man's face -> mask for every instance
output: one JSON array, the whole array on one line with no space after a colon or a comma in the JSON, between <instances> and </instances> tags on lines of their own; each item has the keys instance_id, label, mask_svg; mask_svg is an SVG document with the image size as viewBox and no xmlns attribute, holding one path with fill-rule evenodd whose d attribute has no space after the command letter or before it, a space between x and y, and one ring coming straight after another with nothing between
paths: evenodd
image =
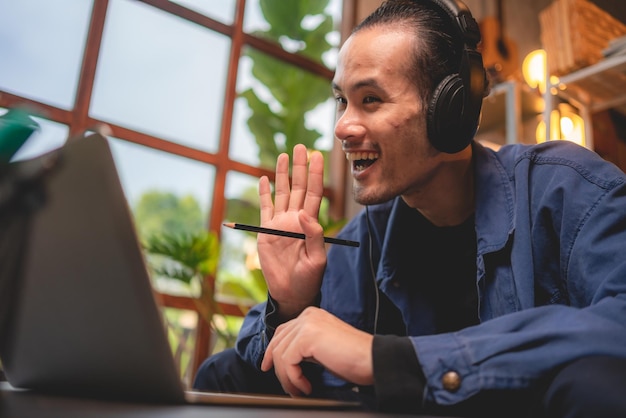
<instances>
[{"instance_id":1,"label":"man's face","mask_svg":"<svg viewBox=\"0 0 626 418\"><path fill-rule=\"evenodd\" d=\"M409 201L419 201L427 196L441 162L441 155L430 144L427 138L425 111L416 86L409 76L413 34L402 29L385 26L363 29L351 36L342 47L333 83L334 94L337 100L337 115L335 134L351 164L354 197L357 202L363 204L382 203L400 194Z\"/></svg>"}]
</instances>

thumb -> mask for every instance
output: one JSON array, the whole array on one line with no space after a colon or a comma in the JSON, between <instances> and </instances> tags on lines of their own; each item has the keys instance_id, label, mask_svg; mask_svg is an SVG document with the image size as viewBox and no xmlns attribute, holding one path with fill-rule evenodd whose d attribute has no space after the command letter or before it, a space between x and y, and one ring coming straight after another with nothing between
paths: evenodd
<instances>
[{"instance_id":1,"label":"thumb","mask_svg":"<svg viewBox=\"0 0 626 418\"><path fill-rule=\"evenodd\" d=\"M298 214L298 220L301 227L307 239L307 240L312 239L316 241L321 240L323 243L323 229L321 225L318 220L308 214L305 210L301 209Z\"/></svg>"},{"instance_id":2,"label":"thumb","mask_svg":"<svg viewBox=\"0 0 626 418\"><path fill-rule=\"evenodd\" d=\"M316 218L312 217L304 210L299 210L298 217L299 223L306 237L305 242L307 251L310 257L325 254L324 240L323 235L323 228Z\"/></svg>"}]
</instances>

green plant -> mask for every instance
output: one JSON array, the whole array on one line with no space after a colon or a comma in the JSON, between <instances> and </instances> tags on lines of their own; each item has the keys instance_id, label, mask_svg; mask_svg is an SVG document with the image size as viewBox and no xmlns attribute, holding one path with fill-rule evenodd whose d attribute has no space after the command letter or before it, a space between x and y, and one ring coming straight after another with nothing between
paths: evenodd
<instances>
[{"instance_id":1,"label":"green plant","mask_svg":"<svg viewBox=\"0 0 626 418\"><path fill-rule=\"evenodd\" d=\"M216 323L216 315L224 316L215 296L215 285L214 280L219 259L220 245L217 236L211 232L199 230L193 233L167 233L151 235L144 243L144 248L147 252L149 265L154 275L178 281L184 284L190 289L192 297L200 316L228 346L233 344L237 334Z\"/></svg>"},{"instance_id":2,"label":"green plant","mask_svg":"<svg viewBox=\"0 0 626 418\"><path fill-rule=\"evenodd\" d=\"M258 146L260 166L273 168L279 154L283 152L290 154L295 144L302 143L312 150L322 135L317 129L307 127L307 117L311 117L315 109L331 97L330 80L272 57L255 48L245 48L244 55L250 58L252 75L264 88L250 87L238 92L239 97L245 101L250 111L247 124ZM323 63L323 56L336 48L328 40L328 36L335 28L333 17L327 11L330 0L260 0L259 5L263 17L268 24L267 29L254 31L253 35L281 44L286 49L319 63ZM239 197L227 201L226 217L231 221L253 224L259 224L259 209L256 196L256 188L245 190ZM329 224L330 220L321 219L323 224ZM327 216L324 207L320 215ZM319 150L327 157L327 151Z\"/></svg>"},{"instance_id":3,"label":"green plant","mask_svg":"<svg viewBox=\"0 0 626 418\"><path fill-rule=\"evenodd\" d=\"M259 155L262 166L273 167L277 156L282 152L290 153L296 143L303 143L309 148L313 148L317 139L323 136L317 130L306 128L305 115L330 98L329 80L281 61L253 48L247 48L244 53L252 60L252 74L270 93L271 97L262 99L252 87L239 93L240 97L244 98L252 112L247 123L259 146ZM325 12L330 0L260 0L259 4L264 18L269 24L268 29L255 31L254 35L280 43L287 43L299 54L321 63L323 55L334 47L325 39L333 29L333 17ZM312 28L310 22L314 21L313 17L317 18L317 25Z\"/></svg>"}]
</instances>

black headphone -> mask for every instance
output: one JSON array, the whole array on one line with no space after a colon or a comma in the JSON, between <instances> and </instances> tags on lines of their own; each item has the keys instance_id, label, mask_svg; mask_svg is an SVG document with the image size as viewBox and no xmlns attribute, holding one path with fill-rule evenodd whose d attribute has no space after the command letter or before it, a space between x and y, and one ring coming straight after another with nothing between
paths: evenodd
<instances>
[{"instance_id":1,"label":"black headphone","mask_svg":"<svg viewBox=\"0 0 626 418\"><path fill-rule=\"evenodd\" d=\"M427 111L427 125L428 135L431 143L437 150L448 153L455 153L461 151L469 145L478 128L483 97L486 85L486 76L481 55L476 48L481 39L481 35L478 24L465 4L459 0L429 0L449 16L457 30L456 38L463 40L463 49L458 72L449 75L441 81L435 89Z\"/></svg>"}]
</instances>

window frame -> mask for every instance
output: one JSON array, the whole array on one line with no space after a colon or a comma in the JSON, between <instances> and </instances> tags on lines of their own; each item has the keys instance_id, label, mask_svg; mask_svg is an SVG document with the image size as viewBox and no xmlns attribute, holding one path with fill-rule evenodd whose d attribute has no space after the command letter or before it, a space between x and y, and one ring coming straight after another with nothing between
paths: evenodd
<instances>
[{"instance_id":1,"label":"window frame","mask_svg":"<svg viewBox=\"0 0 626 418\"><path fill-rule=\"evenodd\" d=\"M331 82L334 71L301 55L285 51L280 45L244 32L243 28L246 0L236 0L235 17L231 26L168 0L138 0L148 5L229 37L232 41L227 65L228 67L218 150L214 153L179 144L142 132L90 117L89 112L104 29L109 0L94 0L79 74L79 78L73 106L68 110L0 90L0 107L6 108L23 107L36 109L46 119L66 125L69 129L69 137L78 136L103 124L110 128L109 135L122 140L215 166L215 175L211 208L208 214L207 227L219 236L226 208L225 189L227 174L232 171L243 173L254 177L267 176L273 181L274 177L273 171L232 160L229 156L229 148L234 105L237 95L236 86L240 56L245 45L254 48L273 57L327 79ZM346 203L347 167L340 148L333 144L331 155L329 184L324 188L324 195L329 201L329 216L334 219L345 219ZM205 321L199 320L196 332L196 341L192 365L194 372L209 353L211 345L211 331ZM197 311L191 298L154 292L160 306ZM227 315L243 316L244 312L236 305L219 302L223 311ZM344 0L342 13L353 9L355 0ZM342 20L341 39L345 39L347 31L346 24L350 26L354 23ZM206 277L212 284L215 277Z\"/></svg>"}]
</instances>

